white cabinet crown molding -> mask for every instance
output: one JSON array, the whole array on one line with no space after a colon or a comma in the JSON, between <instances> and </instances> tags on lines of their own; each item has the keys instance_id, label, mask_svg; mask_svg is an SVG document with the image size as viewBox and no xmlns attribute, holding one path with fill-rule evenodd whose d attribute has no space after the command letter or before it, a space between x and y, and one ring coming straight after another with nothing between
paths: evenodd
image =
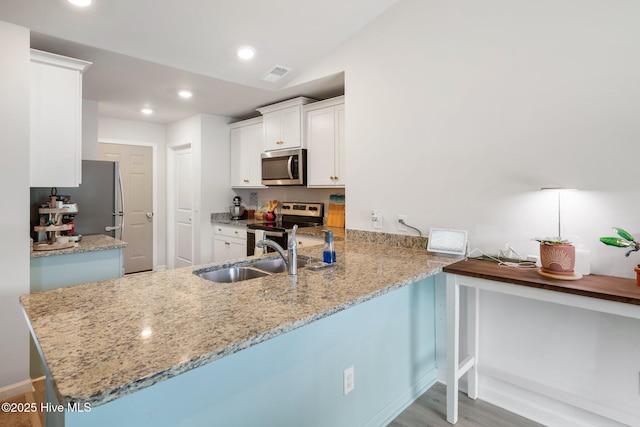
<instances>
[{"instance_id":1,"label":"white cabinet crown molding","mask_svg":"<svg viewBox=\"0 0 640 427\"><path fill-rule=\"evenodd\" d=\"M345 96L341 95L336 97L308 104L303 106L303 110L306 112L315 110L327 107L339 105L345 103Z\"/></svg>"},{"instance_id":2,"label":"white cabinet crown molding","mask_svg":"<svg viewBox=\"0 0 640 427\"><path fill-rule=\"evenodd\" d=\"M77 59L34 49L30 49L30 58L32 62L47 64L62 68L79 71L80 73L84 73L88 67L92 65L92 62Z\"/></svg>"},{"instance_id":3,"label":"white cabinet crown molding","mask_svg":"<svg viewBox=\"0 0 640 427\"><path fill-rule=\"evenodd\" d=\"M260 116L261 117L257 117L240 121L234 122L229 124L228 127L231 129L257 124L261 124L263 122L263 118Z\"/></svg>"},{"instance_id":4,"label":"white cabinet crown molding","mask_svg":"<svg viewBox=\"0 0 640 427\"><path fill-rule=\"evenodd\" d=\"M256 110L263 114L263 115L272 112L291 107L296 106L300 106L316 102L316 100L311 98L303 97L296 97L296 98L257 108Z\"/></svg>"}]
</instances>

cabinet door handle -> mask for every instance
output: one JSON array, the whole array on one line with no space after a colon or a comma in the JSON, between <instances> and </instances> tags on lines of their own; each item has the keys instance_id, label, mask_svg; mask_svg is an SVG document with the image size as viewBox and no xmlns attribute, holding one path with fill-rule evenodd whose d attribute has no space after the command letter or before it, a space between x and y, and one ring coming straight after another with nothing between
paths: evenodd
<instances>
[{"instance_id":1,"label":"cabinet door handle","mask_svg":"<svg viewBox=\"0 0 640 427\"><path fill-rule=\"evenodd\" d=\"M225 242L224 241L225 245L230 246L230 243L229 242Z\"/></svg>"},{"instance_id":2,"label":"cabinet door handle","mask_svg":"<svg viewBox=\"0 0 640 427\"><path fill-rule=\"evenodd\" d=\"M247 179L242 180L245 182L243 183L249 183L249 180Z\"/></svg>"},{"instance_id":3,"label":"cabinet door handle","mask_svg":"<svg viewBox=\"0 0 640 427\"><path fill-rule=\"evenodd\" d=\"M283 144L283 141L276 141L276 144L280 145Z\"/></svg>"}]
</instances>

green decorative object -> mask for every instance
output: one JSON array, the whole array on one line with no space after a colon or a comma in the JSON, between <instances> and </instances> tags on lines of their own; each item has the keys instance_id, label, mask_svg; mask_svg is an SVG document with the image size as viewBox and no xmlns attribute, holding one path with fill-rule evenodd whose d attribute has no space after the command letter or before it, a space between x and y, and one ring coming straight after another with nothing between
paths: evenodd
<instances>
[{"instance_id":1,"label":"green decorative object","mask_svg":"<svg viewBox=\"0 0 640 427\"><path fill-rule=\"evenodd\" d=\"M631 252L640 251L640 243L636 242L634 237L629 233L623 229L614 227L613 230L620 237L601 237L600 240L604 244L617 247L630 248L625 255L627 258Z\"/></svg>"},{"instance_id":2,"label":"green decorative object","mask_svg":"<svg viewBox=\"0 0 640 427\"><path fill-rule=\"evenodd\" d=\"M570 241L566 239L556 238L534 238L534 239L542 244L547 245L571 245Z\"/></svg>"}]
</instances>

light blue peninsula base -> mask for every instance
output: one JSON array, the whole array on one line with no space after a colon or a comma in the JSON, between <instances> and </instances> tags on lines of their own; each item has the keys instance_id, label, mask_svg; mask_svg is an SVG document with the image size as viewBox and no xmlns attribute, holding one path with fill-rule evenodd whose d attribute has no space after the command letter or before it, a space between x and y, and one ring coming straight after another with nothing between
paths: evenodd
<instances>
[{"instance_id":1,"label":"light blue peninsula base","mask_svg":"<svg viewBox=\"0 0 640 427\"><path fill-rule=\"evenodd\" d=\"M436 381L435 308L434 276L431 276L213 362L94 408L87 412L65 412L65 427L110 426L322 426L383 426L390 421ZM346 396L343 392L343 371L350 367L354 368L355 389Z\"/></svg>"},{"instance_id":2,"label":"light blue peninsula base","mask_svg":"<svg viewBox=\"0 0 640 427\"><path fill-rule=\"evenodd\" d=\"M35 292L79 284L119 278L123 275L122 249L105 250L32 258L30 266L30 292Z\"/></svg>"}]
</instances>

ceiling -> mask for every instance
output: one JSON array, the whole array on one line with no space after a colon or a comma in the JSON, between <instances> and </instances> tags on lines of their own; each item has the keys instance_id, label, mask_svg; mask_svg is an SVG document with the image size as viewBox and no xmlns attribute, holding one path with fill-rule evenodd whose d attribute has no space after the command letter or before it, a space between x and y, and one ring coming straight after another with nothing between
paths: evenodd
<instances>
[{"instance_id":1,"label":"ceiling","mask_svg":"<svg viewBox=\"0 0 640 427\"><path fill-rule=\"evenodd\" d=\"M256 116L255 108L301 95L322 99L344 93L344 76L339 74L291 88L284 88L288 83L341 44L398 0L324 0L320 2L305 0L190 0L96 0L87 8L78 8L63 0L1 0L0 5L0 20L31 28L31 47L92 62L92 66L84 73L83 98L98 101L100 115L125 119L166 123L199 113L222 115L239 119ZM263 77L275 64L293 69L276 83L264 82ZM241 44L255 47L256 55L251 61L238 60L235 51ZM181 89L190 89L195 95L189 100L179 99L176 92ZM151 116L144 116L139 112L145 105L155 110Z\"/></svg>"}]
</instances>

